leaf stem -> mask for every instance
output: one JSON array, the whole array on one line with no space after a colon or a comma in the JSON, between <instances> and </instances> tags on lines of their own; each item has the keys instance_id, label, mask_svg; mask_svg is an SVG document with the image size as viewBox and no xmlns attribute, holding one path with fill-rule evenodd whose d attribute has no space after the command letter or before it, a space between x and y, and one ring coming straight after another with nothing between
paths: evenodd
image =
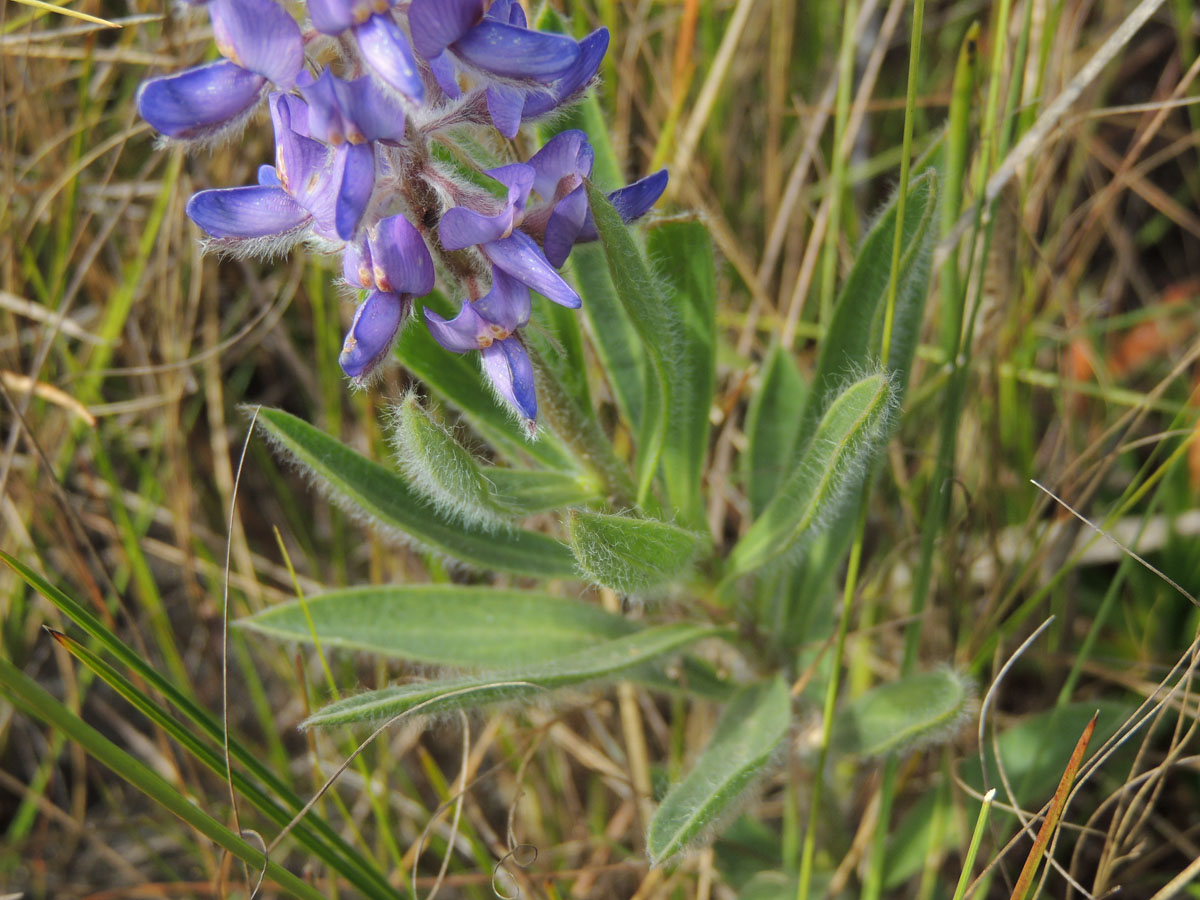
<instances>
[{"instance_id":1,"label":"leaf stem","mask_svg":"<svg viewBox=\"0 0 1200 900\"><path fill-rule=\"evenodd\" d=\"M616 508L633 507L635 490L627 469L616 455L611 443L594 417L580 408L535 347L527 343L526 348L534 367L540 405L553 432L575 454L582 465L600 481L610 504Z\"/></svg>"}]
</instances>

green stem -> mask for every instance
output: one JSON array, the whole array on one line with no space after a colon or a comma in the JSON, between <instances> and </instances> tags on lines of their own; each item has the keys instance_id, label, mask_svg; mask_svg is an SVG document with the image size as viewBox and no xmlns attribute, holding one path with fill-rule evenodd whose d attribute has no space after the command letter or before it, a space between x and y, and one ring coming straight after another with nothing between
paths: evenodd
<instances>
[{"instance_id":1,"label":"green stem","mask_svg":"<svg viewBox=\"0 0 1200 900\"><path fill-rule=\"evenodd\" d=\"M634 506L635 489L627 468L616 455L610 442L595 418L580 409L571 395L536 349L527 342L526 347L535 370L539 402L551 430L574 453L585 468L599 480L611 505L620 508Z\"/></svg>"},{"instance_id":2,"label":"green stem","mask_svg":"<svg viewBox=\"0 0 1200 900\"><path fill-rule=\"evenodd\" d=\"M842 606L830 676L824 700L821 736L816 770L812 788L809 816L803 843L797 896L798 900L808 900L810 892L818 817L822 800L825 771L831 740L832 730L847 637L861 560L867 510L868 494L864 493L860 506L855 538L851 550L842 601Z\"/></svg>"},{"instance_id":3,"label":"green stem","mask_svg":"<svg viewBox=\"0 0 1200 900\"><path fill-rule=\"evenodd\" d=\"M952 900L963 900L970 880L970 874L973 869L983 835L985 826L995 794L994 787L984 797L961 874Z\"/></svg>"}]
</instances>

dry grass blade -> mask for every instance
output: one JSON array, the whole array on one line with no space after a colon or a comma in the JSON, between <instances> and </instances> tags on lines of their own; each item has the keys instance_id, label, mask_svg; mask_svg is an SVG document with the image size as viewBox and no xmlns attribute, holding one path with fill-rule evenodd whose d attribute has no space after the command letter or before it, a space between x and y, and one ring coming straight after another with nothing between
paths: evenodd
<instances>
[{"instance_id":1,"label":"dry grass blade","mask_svg":"<svg viewBox=\"0 0 1200 900\"><path fill-rule=\"evenodd\" d=\"M1051 802L1045 818L1011 895L1011 900L1025 900L1038 867L1065 807L1072 784L1081 764L1095 727L1099 713L1097 712L1089 722L1076 745Z\"/></svg>"},{"instance_id":2,"label":"dry grass blade","mask_svg":"<svg viewBox=\"0 0 1200 900\"><path fill-rule=\"evenodd\" d=\"M89 22L111 28L121 28L119 24L81 12L40 0L15 0L20 4Z\"/></svg>"}]
</instances>

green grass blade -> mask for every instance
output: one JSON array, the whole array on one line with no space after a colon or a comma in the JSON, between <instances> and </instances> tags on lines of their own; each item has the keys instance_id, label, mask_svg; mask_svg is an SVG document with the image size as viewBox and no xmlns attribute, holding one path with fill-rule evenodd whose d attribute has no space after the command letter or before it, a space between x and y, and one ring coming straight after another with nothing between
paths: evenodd
<instances>
[{"instance_id":1,"label":"green grass blade","mask_svg":"<svg viewBox=\"0 0 1200 900\"><path fill-rule=\"evenodd\" d=\"M406 537L418 545L483 570L495 570L539 577L570 577L576 573L569 547L543 534L516 529L507 529L489 533L479 527L452 521L448 516L430 507L402 476L358 454L302 420L281 411L264 409L258 413L258 423L275 447L310 473L321 488L352 511L359 512L381 528Z\"/></svg>"},{"instance_id":2,"label":"green grass blade","mask_svg":"<svg viewBox=\"0 0 1200 900\"><path fill-rule=\"evenodd\" d=\"M0 550L0 559L32 588L43 596L90 636L96 639L101 646L198 727L205 736L219 747L224 741L223 727L216 717L170 683L83 606L21 562ZM257 757L231 736L230 755L276 797L293 810L299 810L304 804L290 787L261 762ZM375 872L335 830L321 819L313 819L311 827L365 872ZM388 897L390 889L379 874L376 880L387 889L372 896Z\"/></svg>"},{"instance_id":3,"label":"green grass blade","mask_svg":"<svg viewBox=\"0 0 1200 900\"><path fill-rule=\"evenodd\" d=\"M715 732L691 772L669 790L650 823L647 835L647 852L653 865L658 865L702 838L727 812L764 772L787 735L791 725L791 701L787 684L777 677L769 681L749 686L735 695L717 725Z\"/></svg>"},{"instance_id":4,"label":"green grass blade","mask_svg":"<svg viewBox=\"0 0 1200 900\"><path fill-rule=\"evenodd\" d=\"M956 886L953 900L964 900L974 866L985 831L985 827L997 789L991 788L984 796L972 835L971 841L963 864L963 868Z\"/></svg>"},{"instance_id":5,"label":"green grass blade","mask_svg":"<svg viewBox=\"0 0 1200 900\"><path fill-rule=\"evenodd\" d=\"M216 748L206 744L181 724L163 707L112 666L78 642L63 634L50 632L56 641L190 754L220 778L225 778L227 772L223 756ZM314 834L306 821L301 821L291 831L301 845L370 897L391 898L394 894L379 871L356 856L347 858L343 855L344 849L331 847ZM257 810L282 829L294 818L292 813L235 768L232 772L234 789Z\"/></svg>"},{"instance_id":6,"label":"green grass blade","mask_svg":"<svg viewBox=\"0 0 1200 900\"><path fill-rule=\"evenodd\" d=\"M534 661L525 666L491 673L395 686L350 697L323 708L305 722L306 727L322 727L368 721L380 722L417 708L422 715L433 715L460 709L471 709L498 702L531 700L549 690L593 682L620 678L632 669L681 650L686 645L720 633L710 627L686 624L675 624L649 628L559 657Z\"/></svg>"},{"instance_id":7,"label":"green grass blade","mask_svg":"<svg viewBox=\"0 0 1200 900\"><path fill-rule=\"evenodd\" d=\"M362 651L438 665L496 668L518 665L524 659L558 657L634 631L633 623L588 604L534 592L441 584L358 588L332 591L305 600L312 627L299 600L283 603L239 621L237 625L274 638L311 643L314 632L323 646Z\"/></svg>"},{"instance_id":8,"label":"green grass blade","mask_svg":"<svg viewBox=\"0 0 1200 900\"><path fill-rule=\"evenodd\" d=\"M117 746L69 710L58 700L4 658L0 656L0 690L22 712L64 733L104 766L250 867L251 872L258 872L263 866L263 854L209 815L145 764ZM307 900L324 900L323 893L274 862L267 862L266 877L293 896Z\"/></svg>"}]
</instances>

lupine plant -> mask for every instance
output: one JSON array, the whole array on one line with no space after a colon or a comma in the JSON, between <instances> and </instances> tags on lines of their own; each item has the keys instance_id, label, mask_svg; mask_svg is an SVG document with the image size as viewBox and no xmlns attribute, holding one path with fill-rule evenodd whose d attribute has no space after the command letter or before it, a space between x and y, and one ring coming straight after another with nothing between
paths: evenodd
<instances>
[{"instance_id":1,"label":"lupine plant","mask_svg":"<svg viewBox=\"0 0 1200 900\"><path fill-rule=\"evenodd\" d=\"M923 313L937 228L940 154L927 159L875 219L833 304L811 380L782 345L771 351L753 385L740 466L744 526L737 534L711 533L706 511L713 486L705 478L715 377L718 271L707 229L691 214L648 216L668 187L665 169L622 186L592 89L609 43L605 28L574 40L552 12L531 23L514 0L308 0L301 21L274 0L211 0L192 4L209 15L222 59L143 83L137 108L166 144L207 145L234 140L269 114L276 152L251 185L201 189L186 206L211 252L268 257L302 246L323 259L354 309L339 361L351 386L371 390L374 374L398 364L413 376L414 387L387 402L394 460L371 460L295 416L267 408L253 414L262 435L337 505L453 573L452 580L336 591L271 607L239 624L274 638L369 651L419 664L434 675L348 695L313 712L304 726L330 730L509 704L553 702L558 690L622 681L723 710L704 747L692 748L689 769L655 789L644 761L631 763L632 786L646 803L645 852L653 865L666 865L721 834L751 791L775 789L794 756L816 754L819 774L831 758L889 758L953 734L975 702L970 681L948 667L910 675L864 694L834 715L845 610L833 668L812 642L831 632L839 567L861 548L862 522L879 457L899 419ZM393 887L234 744L230 786L368 896L394 896ZM216 723L126 652L123 659L212 736ZM817 709L809 684L828 685L820 739L802 740L798 724ZM306 887L271 862L266 873L301 896ZM799 891L809 891L813 846L806 844ZM118 691L124 676L87 657ZM200 760L219 769L211 749L189 741Z\"/></svg>"},{"instance_id":2,"label":"lupine plant","mask_svg":"<svg viewBox=\"0 0 1200 900\"><path fill-rule=\"evenodd\" d=\"M441 668L442 674L348 696L312 713L306 727L334 728L529 701L581 684L631 680L665 693L721 703L725 711L691 769L657 795L646 829L646 853L662 864L717 835L741 799L797 753L796 725L807 701L789 686L822 662L805 645L828 628L833 577L854 538L878 456L898 421L927 291L937 209L937 159L923 168L877 218L835 303L810 388L783 347L766 360L750 408L742 468L747 526L737 539L708 533L704 475L714 388L717 272L704 224L687 215L651 220L643 238L626 228L654 208L668 184L665 169L620 188L598 110L588 95L609 43L605 28L576 41L549 12L532 28L514 0L309 0L302 25L274 0L211 0L205 4L223 59L145 82L138 97L139 112L170 143L204 144L235 139L267 106L274 131L275 161L260 166L256 185L202 189L186 206L211 251L268 257L299 245L327 258L346 295L357 303L339 361L351 384L369 389L374 373L399 363L421 385L388 401L395 463L367 459L296 417L268 408L255 413L262 434L337 504L396 539L451 565L454 582L340 591L271 608L241 625L280 638L367 650ZM825 728L819 752L887 757L951 732L972 707L971 684L951 669L936 669L869 692ZM588 377L592 355L602 364L598 382ZM602 392L617 417L600 418Z\"/></svg>"}]
</instances>

